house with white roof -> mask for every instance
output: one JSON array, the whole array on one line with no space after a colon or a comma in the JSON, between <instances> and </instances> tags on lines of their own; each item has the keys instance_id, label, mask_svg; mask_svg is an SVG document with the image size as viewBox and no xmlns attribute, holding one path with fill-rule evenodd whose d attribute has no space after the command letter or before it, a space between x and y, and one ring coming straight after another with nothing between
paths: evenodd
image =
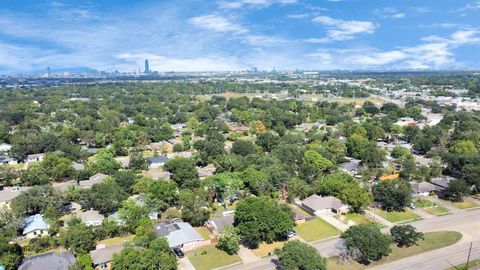
<instances>
[{"instance_id":1,"label":"house with white roof","mask_svg":"<svg viewBox=\"0 0 480 270\"><path fill-rule=\"evenodd\" d=\"M170 248L181 248L185 252L196 248L202 246L210 244L210 240L205 240L189 223L185 222L178 221L174 222L164 221L156 225L156 232L159 237L166 237Z\"/></svg>"},{"instance_id":2,"label":"house with white roof","mask_svg":"<svg viewBox=\"0 0 480 270\"><path fill-rule=\"evenodd\" d=\"M47 236L49 231L50 225L44 220L43 215L39 214L35 214L37 215L30 216L24 219L24 228L22 234L24 236L29 239L30 239L43 236Z\"/></svg>"}]
</instances>

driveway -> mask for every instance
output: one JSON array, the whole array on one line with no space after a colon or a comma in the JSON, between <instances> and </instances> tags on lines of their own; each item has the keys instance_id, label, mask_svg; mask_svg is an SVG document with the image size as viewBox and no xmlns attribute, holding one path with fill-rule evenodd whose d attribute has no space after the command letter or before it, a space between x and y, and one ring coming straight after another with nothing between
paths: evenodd
<instances>
[{"instance_id":1,"label":"driveway","mask_svg":"<svg viewBox=\"0 0 480 270\"><path fill-rule=\"evenodd\" d=\"M319 214L318 216L334 227L343 232L347 230L349 227L350 226L346 225L338 220L333 216L333 212L332 214L328 213L321 213L323 214Z\"/></svg>"},{"instance_id":2,"label":"driveway","mask_svg":"<svg viewBox=\"0 0 480 270\"><path fill-rule=\"evenodd\" d=\"M187 257L186 256L184 257L179 259L178 262L179 262L178 267L179 270L196 270L194 266L191 263Z\"/></svg>"},{"instance_id":3,"label":"driveway","mask_svg":"<svg viewBox=\"0 0 480 270\"><path fill-rule=\"evenodd\" d=\"M260 259L262 258L257 257L251 250L243 246L240 246L240 248L238 252L238 254L241 259L243 263L243 264L247 264L262 260Z\"/></svg>"}]
</instances>

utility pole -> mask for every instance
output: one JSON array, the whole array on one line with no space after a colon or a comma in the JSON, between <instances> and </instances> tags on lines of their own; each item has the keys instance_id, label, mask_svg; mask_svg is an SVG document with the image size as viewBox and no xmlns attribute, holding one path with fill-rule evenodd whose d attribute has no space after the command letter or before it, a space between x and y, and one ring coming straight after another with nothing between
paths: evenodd
<instances>
[{"instance_id":1,"label":"utility pole","mask_svg":"<svg viewBox=\"0 0 480 270\"><path fill-rule=\"evenodd\" d=\"M473 242L471 242L469 250L466 264L465 269L468 270L468 267L471 253Z\"/></svg>"}]
</instances>

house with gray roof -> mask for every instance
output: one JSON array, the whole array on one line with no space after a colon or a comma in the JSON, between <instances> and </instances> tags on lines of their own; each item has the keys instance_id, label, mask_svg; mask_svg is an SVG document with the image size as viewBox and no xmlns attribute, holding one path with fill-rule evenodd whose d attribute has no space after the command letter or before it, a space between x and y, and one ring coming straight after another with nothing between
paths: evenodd
<instances>
[{"instance_id":1,"label":"house with gray roof","mask_svg":"<svg viewBox=\"0 0 480 270\"><path fill-rule=\"evenodd\" d=\"M228 226L233 226L234 220L234 214L230 214L232 215L227 215L219 217L213 217L208 219L206 223L206 227L213 233L217 235L221 233L224 228Z\"/></svg>"},{"instance_id":2,"label":"house with gray roof","mask_svg":"<svg viewBox=\"0 0 480 270\"><path fill-rule=\"evenodd\" d=\"M357 174L358 167L360 166L361 162L361 160L355 159L351 159L350 161L343 163L340 166L341 170L343 170L343 171L353 175Z\"/></svg>"},{"instance_id":3,"label":"house with gray roof","mask_svg":"<svg viewBox=\"0 0 480 270\"><path fill-rule=\"evenodd\" d=\"M439 192L444 190L444 188L433 184L428 182L420 182L422 183L414 182L410 182L410 185L412 189L412 196L428 196L432 193L435 192Z\"/></svg>"},{"instance_id":4,"label":"house with gray roof","mask_svg":"<svg viewBox=\"0 0 480 270\"><path fill-rule=\"evenodd\" d=\"M90 255L92 259L93 265L94 265L96 269L110 269L112 259L114 254L119 253L123 250L124 247L123 244L118 244L120 245L116 245L107 247L102 247L98 248L95 250L90 251Z\"/></svg>"},{"instance_id":5,"label":"house with gray roof","mask_svg":"<svg viewBox=\"0 0 480 270\"><path fill-rule=\"evenodd\" d=\"M99 211L93 210L89 210L85 211L81 211L76 214L76 216L82 220L84 224L85 224L88 226L100 226L105 218L106 217L98 212Z\"/></svg>"},{"instance_id":6,"label":"house with gray roof","mask_svg":"<svg viewBox=\"0 0 480 270\"><path fill-rule=\"evenodd\" d=\"M22 234L24 236L29 239L35 238L38 237L47 236L49 231L50 226L45 220L41 214L35 214L37 215L30 216L24 219L24 228Z\"/></svg>"},{"instance_id":7,"label":"house with gray roof","mask_svg":"<svg viewBox=\"0 0 480 270\"><path fill-rule=\"evenodd\" d=\"M41 270L45 269L52 270L68 270L70 266L74 265L76 260L74 254L68 251L57 253L51 252L47 253L26 258L21 264L18 269L21 270Z\"/></svg>"},{"instance_id":8,"label":"house with gray roof","mask_svg":"<svg viewBox=\"0 0 480 270\"><path fill-rule=\"evenodd\" d=\"M44 153L40 153L38 154L31 154L26 157L25 162L25 163L38 162L42 161L45 155Z\"/></svg>"},{"instance_id":9,"label":"house with gray roof","mask_svg":"<svg viewBox=\"0 0 480 270\"><path fill-rule=\"evenodd\" d=\"M337 198L332 196L326 196L324 197L314 194L299 203L299 206L309 213L313 215L320 215L320 214L333 212L334 213L347 213L350 207Z\"/></svg>"},{"instance_id":10,"label":"house with gray roof","mask_svg":"<svg viewBox=\"0 0 480 270\"><path fill-rule=\"evenodd\" d=\"M430 179L430 182L433 184L442 188L447 188L450 182L458 179L453 177L447 176L441 176L439 177L438 177Z\"/></svg>"},{"instance_id":11,"label":"house with gray roof","mask_svg":"<svg viewBox=\"0 0 480 270\"><path fill-rule=\"evenodd\" d=\"M4 206L9 206L11 201L25 191L31 188L32 187L6 187L2 190L0 190L0 208Z\"/></svg>"},{"instance_id":12,"label":"house with gray roof","mask_svg":"<svg viewBox=\"0 0 480 270\"><path fill-rule=\"evenodd\" d=\"M204 240L202 236L188 223L179 221L175 222L164 221L157 224L156 227L156 232L159 237L166 237L170 248L182 248L184 251L193 249L200 246L204 245L211 242L208 240Z\"/></svg>"},{"instance_id":13,"label":"house with gray roof","mask_svg":"<svg viewBox=\"0 0 480 270\"><path fill-rule=\"evenodd\" d=\"M103 182L108 176L102 173L97 173L89 178L88 180L79 181L79 186L83 188L91 188L94 184L98 184Z\"/></svg>"},{"instance_id":14,"label":"house with gray roof","mask_svg":"<svg viewBox=\"0 0 480 270\"><path fill-rule=\"evenodd\" d=\"M152 168L158 168L164 165L169 159L167 156L156 156L158 157L153 157L147 158L147 161L149 165L150 170Z\"/></svg>"}]
</instances>

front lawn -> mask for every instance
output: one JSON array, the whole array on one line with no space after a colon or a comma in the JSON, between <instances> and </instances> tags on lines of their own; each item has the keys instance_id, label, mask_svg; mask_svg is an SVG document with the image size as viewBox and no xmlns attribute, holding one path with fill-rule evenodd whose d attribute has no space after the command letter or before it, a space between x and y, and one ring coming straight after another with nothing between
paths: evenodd
<instances>
[{"instance_id":1,"label":"front lawn","mask_svg":"<svg viewBox=\"0 0 480 270\"><path fill-rule=\"evenodd\" d=\"M194 267L198 270L207 270L226 266L241 262L240 256L236 255L229 255L225 252L218 249L214 245L210 245L203 247L187 252L186 255Z\"/></svg>"},{"instance_id":2,"label":"front lawn","mask_svg":"<svg viewBox=\"0 0 480 270\"><path fill-rule=\"evenodd\" d=\"M475 269L473 268L480 265L480 259L476 259L478 260L473 260L469 262L468 268L471 269ZM449 270L469 270L466 267L466 263L459 265L446 269Z\"/></svg>"},{"instance_id":3,"label":"front lawn","mask_svg":"<svg viewBox=\"0 0 480 270\"><path fill-rule=\"evenodd\" d=\"M270 244L265 243L261 243L258 248L252 250L252 251L256 256L261 258L264 257L270 256L274 254L274 250L278 248L279 249L280 249L284 246L285 242L274 242Z\"/></svg>"},{"instance_id":4,"label":"front lawn","mask_svg":"<svg viewBox=\"0 0 480 270\"><path fill-rule=\"evenodd\" d=\"M395 245L391 245L392 251L389 256L379 261L373 262L367 266L370 267L391 262L407 257L429 251L445 247L454 244L460 240L462 236L459 232L447 231L445 232L435 232L425 233L425 240L419 241L417 246L413 246L406 248L400 248ZM359 263L355 261L344 264L338 262L337 258L329 258L328 261L328 266L327 264L329 270L358 270L367 268L366 265Z\"/></svg>"},{"instance_id":5,"label":"front lawn","mask_svg":"<svg viewBox=\"0 0 480 270\"><path fill-rule=\"evenodd\" d=\"M340 231L322 219L317 217L316 219L309 221L303 223L296 226L295 229L299 236L308 242L311 242L320 240L335 236L340 234Z\"/></svg>"},{"instance_id":6,"label":"front lawn","mask_svg":"<svg viewBox=\"0 0 480 270\"><path fill-rule=\"evenodd\" d=\"M448 209L429 200L424 199L420 199L415 202L415 203L417 207L418 208L427 213L433 215L443 215L451 213Z\"/></svg>"},{"instance_id":7,"label":"front lawn","mask_svg":"<svg viewBox=\"0 0 480 270\"><path fill-rule=\"evenodd\" d=\"M404 210L406 211L386 211L378 209L375 209L373 212L383 218L390 222L395 223L400 223L413 221L422 219L421 218L421 217L411 211L407 209Z\"/></svg>"},{"instance_id":8,"label":"front lawn","mask_svg":"<svg viewBox=\"0 0 480 270\"><path fill-rule=\"evenodd\" d=\"M480 205L474 202L466 200L465 200L461 202L453 202L452 205L457 208L462 209L466 209L479 207Z\"/></svg>"},{"instance_id":9,"label":"front lawn","mask_svg":"<svg viewBox=\"0 0 480 270\"><path fill-rule=\"evenodd\" d=\"M383 227L383 225L375 222L367 216L362 214L354 213L348 213L344 215L337 215L336 218L337 219L343 223L347 225L351 224L351 222L353 222L357 225L361 224L372 223L379 227L379 228Z\"/></svg>"}]
</instances>

